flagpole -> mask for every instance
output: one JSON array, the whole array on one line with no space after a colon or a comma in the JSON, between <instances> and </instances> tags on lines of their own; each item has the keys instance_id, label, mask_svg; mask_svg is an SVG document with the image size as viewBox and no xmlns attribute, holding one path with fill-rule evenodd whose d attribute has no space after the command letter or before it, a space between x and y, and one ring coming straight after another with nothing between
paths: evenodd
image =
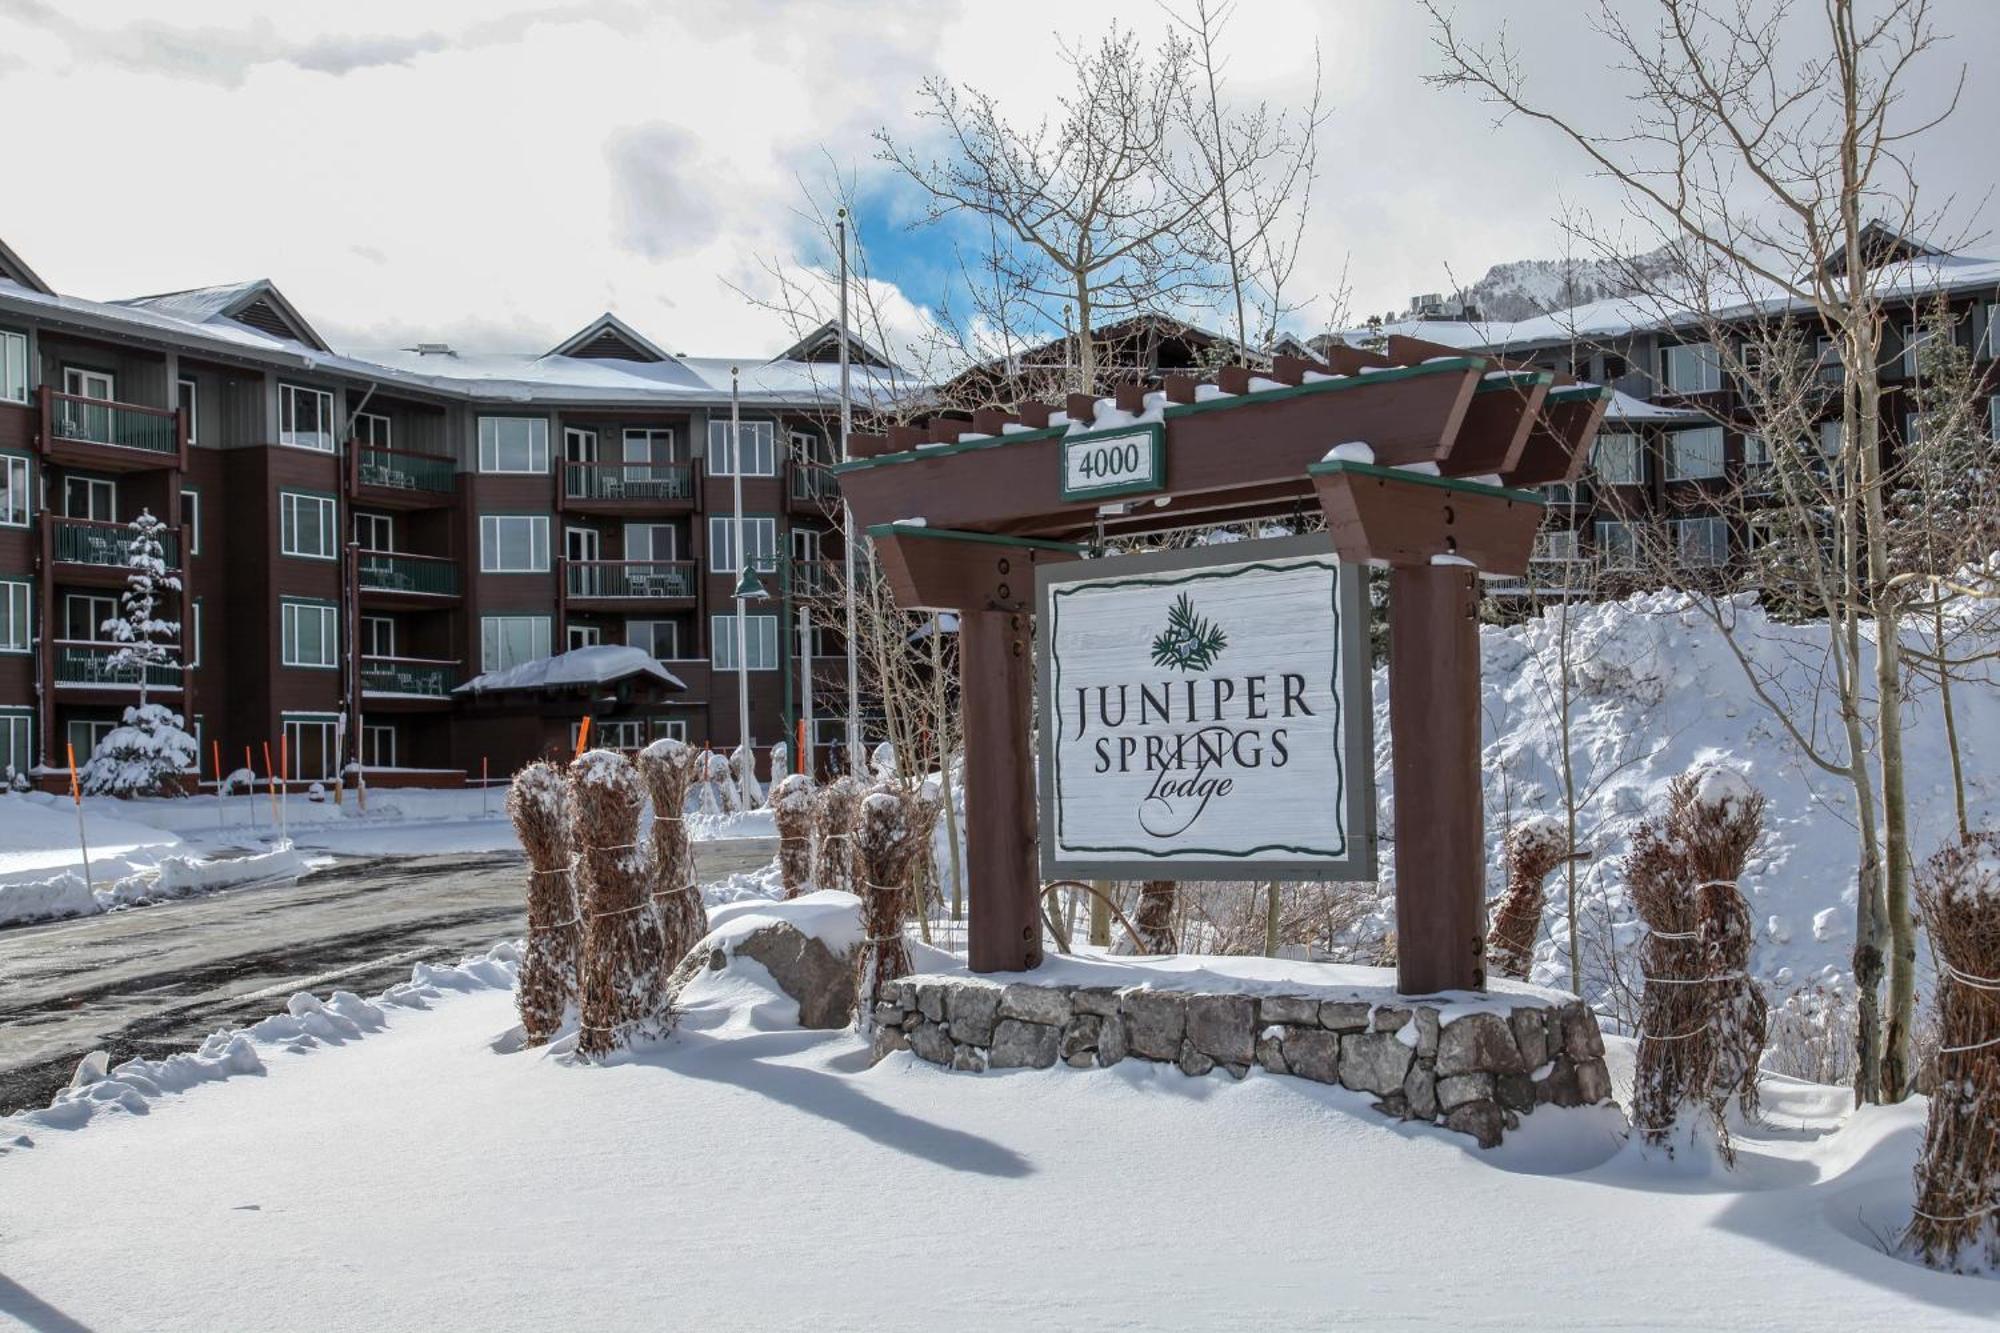
<instances>
[{"instance_id":1,"label":"flagpole","mask_svg":"<svg viewBox=\"0 0 2000 1333\"><path fill-rule=\"evenodd\" d=\"M858 618L856 592L856 538L852 510L842 494L845 607L845 640L848 706L847 711L848 773L863 773L861 730L859 714L858 653ZM847 244L848 211L844 206L837 213L839 273L840 461L850 461L849 440L851 429L850 355L848 336L848 267Z\"/></svg>"},{"instance_id":2,"label":"flagpole","mask_svg":"<svg viewBox=\"0 0 2000 1333\"><path fill-rule=\"evenodd\" d=\"M732 485L734 509L734 545L739 568L735 599L735 648L737 660L739 741L745 757L744 771L739 780L745 808L754 785L748 690L747 639L747 606L743 593L745 577L750 569L749 554L745 545L742 482L744 463L741 454L740 409L737 367L731 367L731 417Z\"/></svg>"}]
</instances>

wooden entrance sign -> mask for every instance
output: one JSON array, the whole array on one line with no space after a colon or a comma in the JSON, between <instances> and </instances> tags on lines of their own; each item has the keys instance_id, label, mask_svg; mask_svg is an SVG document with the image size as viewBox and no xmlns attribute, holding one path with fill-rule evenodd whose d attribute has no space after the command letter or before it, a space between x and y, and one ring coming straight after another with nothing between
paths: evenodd
<instances>
[{"instance_id":1,"label":"wooden entrance sign","mask_svg":"<svg viewBox=\"0 0 2000 1333\"><path fill-rule=\"evenodd\" d=\"M1585 462L1611 392L1410 339L1391 338L1385 353L1335 347L1327 363L1279 356L1267 375L1226 366L1209 386L1170 375L1153 392L1129 385L1104 401L1073 394L1064 412L1043 404L853 438L854 460L835 469L858 524L867 529L894 597L904 609L954 611L960 618L960 670L965 721L970 963L975 971L1022 971L1041 962L1031 733L1035 571L1085 556L1093 532L1122 536L1270 518L1301 520L1319 508L1341 563L1390 568L1390 713L1395 781L1399 988L1409 994L1484 987L1483 830L1480 772L1477 576L1523 574L1543 510L1541 496L1518 488L1573 479ZM1073 485L1085 473L1067 442L1089 435L1128 444L1136 432L1157 449L1097 459L1133 489L1107 504L1102 489Z\"/></svg>"}]
</instances>

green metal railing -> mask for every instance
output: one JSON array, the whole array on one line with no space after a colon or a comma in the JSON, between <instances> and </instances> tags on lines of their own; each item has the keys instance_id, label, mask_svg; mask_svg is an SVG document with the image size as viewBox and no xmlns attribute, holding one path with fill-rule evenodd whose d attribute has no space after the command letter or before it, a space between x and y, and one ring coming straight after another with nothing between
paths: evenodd
<instances>
[{"instance_id":1,"label":"green metal railing","mask_svg":"<svg viewBox=\"0 0 2000 1333\"><path fill-rule=\"evenodd\" d=\"M362 485L398 490L417 490L448 494L455 490L454 461L449 457L359 445L357 480Z\"/></svg>"},{"instance_id":2,"label":"green metal railing","mask_svg":"<svg viewBox=\"0 0 2000 1333\"><path fill-rule=\"evenodd\" d=\"M115 661L114 656L120 649L118 644L77 641L59 641L56 646L55 680L58 685L115 687L137 687L140 682L140 667ZM182 681L182 669L177 665L156 665L145 670L145 682L149 688L180 689Z\"/></svg>"},{"instance_id":3,"label":"green metal railing","mask_svg":"<svg viewBox=\"0 0 2000 1333\"><path fill-rule=\"evenodd\" d=\"M794 462L790 468L789 494L791 499L802 501L820 500L837 494L838 489L835 477L823 464Z\"/></svg>"},{"instance_id":4,"label":"green metal railing","mask_svg":"<svg viewBox=\"0 0 2000 1333\"><path fill-rule=\"evenodd\" d=\"M54 558L57 562L121 568L129 564L132 532L128 525L104 521L53 518L54 538ZM164 529L158 534L164 560L169 567L179 567L179 538L177 529Z\"/></svg>"},{"instance_id":5,"label":"green metal railing","mask_svg":"<svg viewBox=\"0 0 2000 1333\"><path fill-rule=\"evenodd\" d=\"M599 598L652 600L663 599L693 599L696 587L696 565L690 561L565 561L566 590L569 597L582 599Z\"/></svg>"},{"instance_id":6,"label":"green metal railing","mask_svg":"<svg viewBox=\"0 0 2000 1333\"><path fill-rule=\"evenodd\" d=\"M367 693L443 698L448 696L453 686L452 675L457 663L431 660L382 657L364 657L361 672L362 690Z\"/></svg>"},{"instance_id":7,"label":"green metal railing","mask_svg":"<svg viewBox=\"0 0 2000 1333\"><path fill-rule=\"evenodd\" d=\"M584 500L692 500L693 474L691 465L682 463L650 463L604 464L571 462L565 465L566 498Z\"/></svg>"},{"instance_id":8,"label":"green metal railing","mask_svg":"<svg viewBox=\"0 0 2000 1333\"><path fill-rule=\"evenodd\" d=\"M358 570L360 587L365 590L426 595L457 596L461 590L458 566L450 559L366 550L358 553Z\"/></svg>"},{"instance_id":9,"label":"green metal railing","mask_svg":"<svg viewBox=\"0 0 2000 1333\"><path fill-rule=\"evenodd\" d=\"M177 414L170 410L149 408L50 392L49 397L49 428L54 438L169 454L179 453Z\"/></svg>"}]
</instances>

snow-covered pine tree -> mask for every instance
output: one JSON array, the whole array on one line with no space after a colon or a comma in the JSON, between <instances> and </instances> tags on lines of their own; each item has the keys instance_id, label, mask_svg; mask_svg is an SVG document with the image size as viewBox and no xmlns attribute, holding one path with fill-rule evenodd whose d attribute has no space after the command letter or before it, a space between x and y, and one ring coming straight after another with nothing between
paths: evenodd
<instances>
[{"instance_id":1,"label":"snow-covered pine tree","mask_svg":"<svg viewBox=\"0 0 2000 1333\"><path fill-rule=\"evenodd\" d=\"M157 795L175 791L169 779L195 766L197 745L184 728L183 716L148 699L149 684L156 669L181 667L176 657L181 623L158 618L163 594L181 591L181 580L169 571L162 535L167 525L144 509L129 525L132 535L127 544L129 576L121 601L123 615L105 621L101 628L118 647L106 660L112 672L131 674L138 686L138 704L124 711L123 720L97 746L79 776L87 793L122 796Z\"/></svg>"}]
</instances>

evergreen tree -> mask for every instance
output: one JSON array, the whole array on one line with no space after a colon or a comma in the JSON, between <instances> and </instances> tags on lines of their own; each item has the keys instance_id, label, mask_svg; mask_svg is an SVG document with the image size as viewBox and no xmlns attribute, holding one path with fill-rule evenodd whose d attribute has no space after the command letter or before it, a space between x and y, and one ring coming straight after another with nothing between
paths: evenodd
<instances>
[{"instance_id":1,"label":"evergreen tree","mask_svg":"<svg viewBox=\"0 0 2000 1333\"><path fill-rule=\"evenodd\" d=\"M121 601L124 615L107 620L100 628L119 646L106 660L116 676L129 674L138 686L138 705L125 710L122 722L99 743L80 775L86 792L122 796L163 794L172 790L168 779L196 765L196 746L181 715L149 700L148 691L157 672L181 669L175 654L181 628L179 621L159 619L159 605L165 593L181 591L181 580L168 569L162 537L166 525L145 510L131 523L127 563L130 573Z\"/></svg>"}]
</instances>

